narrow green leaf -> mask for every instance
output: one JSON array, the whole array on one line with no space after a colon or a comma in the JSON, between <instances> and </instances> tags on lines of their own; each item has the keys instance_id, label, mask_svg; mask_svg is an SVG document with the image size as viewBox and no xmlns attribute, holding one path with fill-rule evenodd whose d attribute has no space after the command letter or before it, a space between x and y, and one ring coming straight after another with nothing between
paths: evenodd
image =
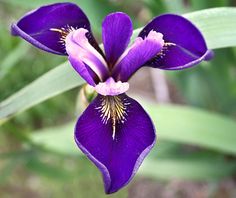
<instances>
[{"instance_id":1,"label":"narrow green leaf","mask_svg":"<svg viewBox=\"0 0 236 198\"><path fill-rule=\"evenodd\" d=\"M219 7L226 6L230 5L229 1L231 0L216 0L212 1L200 0L190 0L190 8L194 10L199 10L208 8L213 7Z\"/></svg>"},{"instance_id":2,"label":"narrow green leaf","mask_svg":"<svg viewBox=\"0 0 236 198\"><path fill-rule=\"evenodd\" d=\"M9 118L33 106L54 96L80 85L84 82L75 71L71 68L71 66L66 62L45 74L37 79L36 80L1 103L0 104L0 124Z\"/></svg>"},{"instance_id":3,"label":"narrow green leaf","mask_svg":"<svg viewBox=\"0 0 236 198\"><path fill-rule=\"evenodd\" d=\"M17 62L21 60L26 54L30 47L30 45L24 41L21 41L16 48L7 55L6 56L0 63L0 80L5 77L5 76L10 70L13 66L16 66Z\"/></svg>"},{"instance_id":4,"label":"narrow green leaf","mask_svg":"<svg viewBox=\"0 0 236 198\"><path fill-rule=\"evenodd\" d=\"M57 165L53 165L40 161L38 158L34 157L33 157L26 163L26 167L30 170L36 173L46 177L51 178L63 180L67 179L71 176L69 172L67 170L63 169Z\"/></svg>"},{"instance_id":5,"label":"narrow green leaf","mask_svg":"<svg viewBox=\"0 0 236 198\"><path fill-rule=\"evenodd\" d=\"M34 132L30 136L32 140L35 144L38 144L44 148L49 150L63 154L70 155L76 155L80 154L80 150L77 147L74 141L74 128L75 122L71 122L71 123L57 127L48 128L39 130Z\"/></svg>"},{"instance_id":6,"label":"narrow green leaf","mask_svg":"<svg viewBox=\"0 0 236 198\"><path fill-rule=\"evenodd\" d=\"M192 21L201 31L203 34L206 40L207 44L210 49L214 49L228 47L236 46L236 8L230 7L225 7L221 8L217 8L207 9L195 12L190 13L183 15L185 17Z\"/></svg>"},{"instance_id":7,"label":"narrow green leaf","mask_svg":"<svg viewBox=\"0 0 236 198\"><path fill-rule=\"evenodd\" d=\"M164 3L166 8L168 11L169 12L179 13L183 13L185 9L184 5L184 1L182 0L174 0L176 1L168 0L163 0L163 4Z\"/></svg>"},{"instance_id":8,"label":"narrow green leaf","mask_svg":"<svg viewBox=\"0 0 236 198\"><path fill-rule=\"evenodd\" d=\"M236 165L235 161L233 162L229 162L221 161L217 159L204 159L199 158L193 159L186 158L186 159L179 158L167 159L153 159L147 158L144 162L140 168L138 174L149 177L167 180L171 179L204 180L216 180L221 179L225 177L230 176L235 173L236 169Z\"/></svg>"},{"instance_id":9,"label":"narrow green leaf","mask_svg":"<svg viewBox=\"0 0 236 198\"><path fill-rule=\"evenodd\" d=\"M161 139L183 143L191 144L209 148L220 151L236 155L236 122L229 118L221 115L215 114L202 110L196 108L183 106L173 105L153 105L145 103L144 107L150 115L154 122L156 127L157 133Z\"/></svg>"}]
</instances>

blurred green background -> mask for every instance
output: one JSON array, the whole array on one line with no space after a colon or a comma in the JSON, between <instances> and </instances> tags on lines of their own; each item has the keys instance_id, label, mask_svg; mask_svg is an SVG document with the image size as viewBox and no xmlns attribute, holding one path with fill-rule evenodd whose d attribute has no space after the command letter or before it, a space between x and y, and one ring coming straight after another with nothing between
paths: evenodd
<instances>
[{"instance_id":1,"label":"blurred green background","mask_svg":"<svg viewBox=\"0 0 236 198\"><path fill-rule=\"evenodd\" d=\"M183 71L169 72L154 71L146 68L138 72L132 80L130 94L142 98L140 101L151 115L156 125L159 141L143 164L138 174L128 186L110 197L148 198L161 197L192 197L196 198L215 197L236 197L236 157L236 48L215 49L215 58L211 61ZM22 198L37 197L56 197L60 198L69 197L107 197L103 191L102 179L98 171L80 152L73 141L73 124L83 108L83 98L80 93L81 87L77 87L50 99L14 117L0 126L0 198L16 197ZM36 49L26 42L11 36L9 31L11 23L20 18L24 13L41 5L58 2L53 0L0 0L0 102L4 100L45 73L66 61L65 57L55 56ZM142 27L153 17L166 12L182 14L209 8L217 7L236 6L236 1L230 0L130 0L87 0L74 0L85 12L89 18L95 35L100 42L101 24L102 20L109 12L120 11L128 13L133 21L134 28ZM0 114L4 106L4 101L0 107ZM35 92L42 92L36 88ZM233 26L236 30L236 22Z\"/></svg>"}]
</instances>

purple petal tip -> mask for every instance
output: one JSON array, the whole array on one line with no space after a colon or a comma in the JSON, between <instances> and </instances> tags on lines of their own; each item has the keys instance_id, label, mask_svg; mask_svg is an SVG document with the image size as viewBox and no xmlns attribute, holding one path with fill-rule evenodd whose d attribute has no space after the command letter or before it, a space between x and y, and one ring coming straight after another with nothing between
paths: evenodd
<instances>
[{"instance_id":1,"label":"purple petal tip","mask_svg":"<svg viewBox=\"0 0 236 198\"><path fill-rule=\"evenodd\" d=\"M214 51L210 50L208 50L205 57L204 58L205 61L209 61L210 60L214 57Z\"/></svg>"}]
</instances>

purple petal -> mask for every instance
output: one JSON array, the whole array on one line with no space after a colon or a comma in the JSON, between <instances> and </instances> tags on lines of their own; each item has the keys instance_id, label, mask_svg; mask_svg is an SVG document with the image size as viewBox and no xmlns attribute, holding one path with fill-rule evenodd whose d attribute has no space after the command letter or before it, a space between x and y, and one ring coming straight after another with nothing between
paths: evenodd
<instances>
[{"instance_id":1,"label":"purple petal","mask_svg":"<svg viewBox=\"0 0 236 198\"><path fill-rule=\"evenodd\" d=\"M114 64L120 56L124 51L128 45L132 34L132 23L129 17L129 16L124 13L118 12L110 14L104 19L104 20L102 24L102 37L105 51L107 60L112 67Z\"/></svg>"},{"instance_id":2,"label":"purple petal","mask_svg":"<svg viewBox=\"0 0 236 198\"><path fill-rule=\"evenodd\" d=\"M69 56L69 58L68 59L73 67L87 83L91 85L91 86L95 86L99 80L97 80L97 77L95 73L90 69L89 68L88 66L79 60L73 57Z\"/></svg>"},{"instance_id":3,"label":"purple petal","mask_svg":"<svg viewBox=\"0 0 236 198\"><path fill-rule=\"evenodd\" d=\"M106 193L113 193L129 183L137 171L143 160L154 145L155 141L155 129L149 116L140 105L139 103L123 94L115 97L119 99L110 96L110 101L121 101L125 108L125 117L121 122L117 122L115 126L115 137L114 134L114 127L112 123L112 119L107 119L107 117L102 114L102 107L104 107L104 102L108 100L104 96L98 95L81 116L76 124L75 133L75 139L78 146L99 169L103 175L104 185Z\"/></svg>"},{"instance_id":4,"label":"purple petal","mask_svg":"<svg viewBox=\"0 0 236 198\"><path fill-rule=\"evenodd\" d=\"M160 54L146 64L150 66L168 70L175 70L184 69L195 65L204 60L208 60L212 58L213 52L210 50L208 50L204 39L200 31L189 21L183 17L177 15L171 14L167 14L154 18L150 23L149 22L139 34L143 39L151 30L155 30L163 34L163 37L166 44L163 50L162 49L162 54ZM173 45L167 43L173 43Z\"/></svg>"},{"instance_id":5,"label":"purple petal","mask_svg":"<svg viewBox=\"0 0 236 198\"><path fill-rule=\"evenodd\" d=\"M65 28L67 32L72 28L77 29L82 27L90 31L90 27L89 20L80 8L76 4L70 3L57 3L41 7L28 13L24 16L16 23L12 25L12 35L19 36L26 40L35 46L43 50L56 54L62 55L66 55L65 47L61 41L61 33L54 30L56 29L61 30L61 28Z\"/></svg>"},{"instance_id":6,"label":"purple petal","mask_svg":"<svg viewBox=\"0 0 236 198\"><path fill-rule=\"evenodd\" d=\"M113 71L113 75L114 79L126 82L142 65L152 58L156 56L161 50L164 44L164 42L162 38L163 36L162 34L155 31L150 31L148 35L144 38L138 37L135 41L133 45L125 51L119 59L114 67Z\"/></svg>"},{"instance_id":7,"label":"purple petal","mask_svg":"<svg viewBox=\"0 0 236 198\"><path fill-rule=\"evenodd\" d=\"M90 44L86 35L88 32L88 30L81 28L80 29L72 31L72 32L68 34L65 40L65 44L67 53L68 53L70 62L76 71L90 84L91 80L90 78L89 80L89 74L90 76L92 71L98 79L101 81L105 80L108 76L108 67L102 55ZM91 72L90 73L88 69L89 68Z\"/></svg>"}]
</instances>

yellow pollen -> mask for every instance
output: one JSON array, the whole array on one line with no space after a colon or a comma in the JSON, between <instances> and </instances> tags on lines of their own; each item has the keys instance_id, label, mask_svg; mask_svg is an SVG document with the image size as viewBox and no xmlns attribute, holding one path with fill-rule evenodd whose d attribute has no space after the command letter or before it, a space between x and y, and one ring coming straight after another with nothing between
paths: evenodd
<instances>
[{"instance_id":1,"label":"yellow pollen","mask_svg":"<svg viewBox=\"0 0 236 198\"><path fill-rule=\"evenodd\" d=\"M166 52L168 49L168 47L175 46L177 45L174 43L169 42L165 42L163 48L161 50L156 56L162 58L164 57Z\"/></svg>"},{"instance_id":2,"label":"yellow pollen","mask_svg":"<svg viewBox=\"0 0 236 198\"><path fill-rule=\"evenodd\" d=\"M118 123L123 123L126 121L127 111L127 106L131 103L127 102L127 98L122 98L119 96L103 96L101 99L101 105L95 109L98 109L99 113L101 113L101 117L102 121L103 124L107 124L109 120L111 120L112 126L112 132L113 132L112 136L113 140L115 139L116 125Z\"/></svg>"},{"instance_id":3,"label":"yellow pollen","mask_svg":"<svg viewBox=\"0 0 236 198\"><path fill-rule=\"evenodd\" d=\"M57 28L51 28L50 31L52 31L60 33L60 41L58 41L64 45L65 45L65 40L67 35L71 32L77 29L78 28L75 28L71 26L67 25L66 27L63 27L59 29Z\"/></svg>"}]
</instances>

